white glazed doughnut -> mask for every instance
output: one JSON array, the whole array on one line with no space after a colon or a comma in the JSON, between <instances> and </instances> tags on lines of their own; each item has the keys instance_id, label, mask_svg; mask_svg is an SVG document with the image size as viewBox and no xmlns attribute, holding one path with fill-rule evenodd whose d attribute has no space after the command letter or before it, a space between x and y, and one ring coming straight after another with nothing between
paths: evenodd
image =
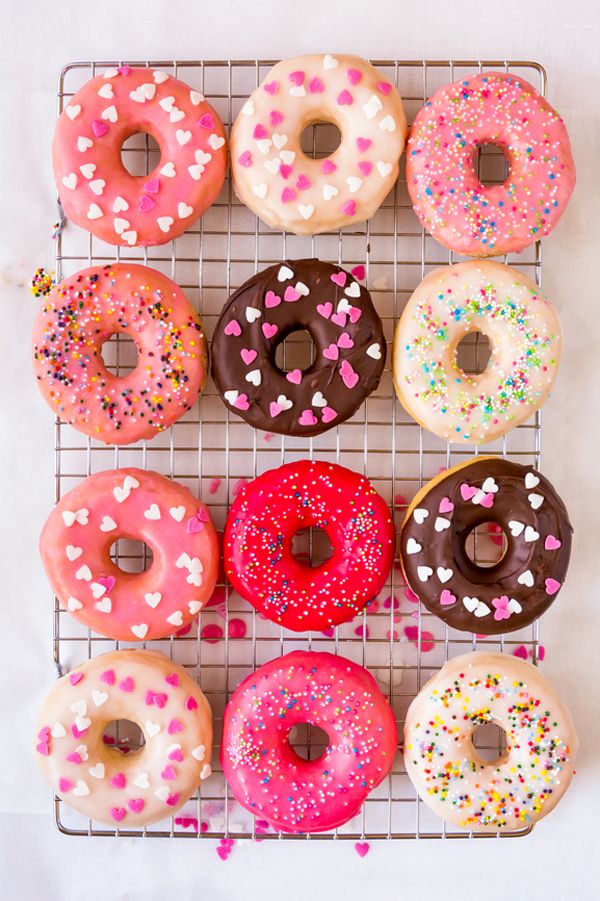
<instances>
[{"instance_id":1,"label":"white glazed doughnut","mask_svg":"<svg viewBox=\"0 0 600 901\"><path fill-rule=\"evenodd\" d=\"M212 713L204 694L183 668L159 652L144 650L120 650L100 655L84 663L60 679L47 696L41 711L36 732L36 758L46 781L65 802L91 819L123 828L135 828L162 820L176 812L194 792L200 779L209 777L212 745ZM103 735L108 723L126 719L138 724L144 735L145 745L138 751L132 751L126 755L103 742Z\"/></svg>"},{"instance_id":2,"label":"white glazed doughnut","mask_svg":"<svg viewBox=\"0 0 600 901\"><path fill-rule=\"evenodd\" d=\"M480 832L496 832L524 829L550 812L560 800L571 780L578 742L570 714L539 670L521 659L505 654L474 652L451 659L421 690L408 709L404 733L404 755L407 772L424 803L445 820L455 826ZM488 763L478 755L471 739L475 728L492 721L505 730L508 748L499 760Z\"/></svg>"},{"instance_id":3,"label":"white glazed doughnut","mask_svg":"<svg viewBox=\"0 0 600 901\"><path fill-rule=\"evenodd\" d=\"M231 160L235 191L242 201L269 226L308 235L329 231L372 217L398 178L398 163L404 148L407 126L401 98L395 86L365 60L355 56L319 54L291 58L278 63L242 107L231 131ZM306 127L317 122L333 122L341 131L341 143L335 152L324 159L312 159L301 150L301 134Z\"/></svg>"},{"instance_id":4,"label":"white glazed doughnut","mask_svg":"<svg viewBox=\"0 0 600 901\"><path fill-rule=\"evenodd\" d=\"M557 311L530 279L517 270L493 261L470 261L435 269L424 278L410 298L396 327L393 350L393 376L397 395L404 407L417 422L444 440L460 443L479 444L491 442L531 416L544 402L552 387L561 356L561 328ZM477 331L487 335L491 346L491 355L486 369L481 374L467 375L456 363L457 346L466 335Z\"/></svg>"}]
</instances>

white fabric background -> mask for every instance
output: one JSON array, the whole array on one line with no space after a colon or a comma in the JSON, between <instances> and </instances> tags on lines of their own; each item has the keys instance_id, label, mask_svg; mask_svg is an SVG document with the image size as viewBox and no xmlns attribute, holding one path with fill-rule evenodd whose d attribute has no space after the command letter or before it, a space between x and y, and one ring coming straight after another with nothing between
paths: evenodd
<instances>
[{"instance_id":1,"label":"white fabric background","mask_svg":"<svg viewBox=\"0 0 600 901\"><path fill-rule=\"evenodd\" d=\"M599 294L598 281L600 113L600 13L595 0L506 0L502 2L359 0L270 0L202 2L187 0L22 1L1 0L0 63L0 211L3 226L0 244L2 485L0 516L2 543L2 644L0 708L0 891L3 897L52 901L155 898L254 899L396 898L403 895L416 899L502 898L528 894L533 898L597 897L596 798L600 789L598 683L599 664L598 481L595 466L598 455ZM319 50L382 57L423 58L503 57L539 60L548 69L550 100L567 119L578 169L578 187L562 223L545 244L545 289L561 311L565 334L565 356L554 395L544 412L544 470L567 499L576 535L568 585L543 621L544 669L571 707L582 740L577 778L561 806L528 839L511 841L375 843L362 861L349 843L244 843L223 864L210 843L67 838L56 833L50 817L50 793L37 774L30 749L32 725L42 698L52 681L48 588L36 551L38 531L52 501L53 423L29 373L29 333L37 304L25 287L35 267L53 262L49 231L56 214L49 152L55 114L55 81L60 65L76 59L278 57Z\"/></svg>"}]
</instances>

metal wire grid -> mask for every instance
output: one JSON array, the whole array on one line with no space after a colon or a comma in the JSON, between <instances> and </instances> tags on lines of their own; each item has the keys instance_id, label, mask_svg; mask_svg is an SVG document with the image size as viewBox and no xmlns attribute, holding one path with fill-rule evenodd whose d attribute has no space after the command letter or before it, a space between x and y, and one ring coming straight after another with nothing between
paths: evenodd
<instances>
[{"instance_id":1,"label":"metal wire grid","mask_svg":"<svg viewBox=\"0 0 600 901\"><path fill-rule=\"evenodd\" d=\"M192 630L166 640L142 643L161 650L190 670L211 702L215 723L214 772L177 816L141 830L110 828L84 818L54 796L55 821L59 830L70 835L211 838L309 839L494 838L449 828L418 799L398 752L391 775L373 792L353 821L329 833L290 836L267 830L232 799L217 760L222 714L229 695L246 675L271 658L297 648L329 650L369 667L390 699L401 732L407 705L430 676L449 658L478 647L510 653L524 643L537 664L539 647L538 623L510 636L478 637L456 632L406 597L401 571L395 567L378 605L328 634L293 634L261 618L223 582L216 589L217 606L206 607ZM57 421L55 425L56 500L88 474L108 468L133 465L154 469L185 484L209 506L217 527L222 529L230 502L240 483L282 463L307 457L335 461L366 474L402 520L409 499L436 472L478 453L476 448L443 443L412 421L395 399L389 358L380 386L350 421L312 440L264 435L230 414L209 380L198 403L184 418L151 441L123 448L102 445ZM228 177L217 201L187 233L170 244L151 248L115 248L65 222L60 205L61 225L56 240L56 275L59 280L84 266L120 260L138 261L163 271L181 285L202 316L208 337L229 294L254 272L280 260L312 256L336 261L348 268L363 263L367 282L390 343L396 318L421 278L433 267L461 259L436 243L417 223L402 176L371 221L332 234L303 238L270 230L236 199ZM372 60L402 93L409 122L434 89L475 71L497 69L519 73L545 94L546 74L535 62L500 60L425 61ZM249 93L261 82L275 61L161 61L127 62L165 70L203 92L229 127ZM93 634L74 621L54 600L53 652L59 674L100 652L130 646ZM541 425L539 414L484 450L539 467L541 451ZM88 78L125 61L75 62L60 71L58 90L58 111ZM124 162L133 174L146 174L158 162L159 152L149 135L135 135L123 149ZM123 335L105 344L106 364L119 375L135 366L135 349ZM485 183L502 182L506 175L506 162L498 147L481 147L477 164ZM113 548L115 561L125 569L142 570L150 564L147 547L121 539ZM335 148L336 134L330 125L315 124L302 136L305 151L323 157ZM487 360L485 340L477 332L460 347L459 361L466 370L480 371ZM541 284L541 247L539 243L516 258L503 258ZM297 752L312 760L322 752L324 737L307 725L294 737ZM282 368L306 365L307 343L294 334L284 343ZM502 734L493 726L474 738L482 756L494 758L502 751ZM473 554L480 563L499 557L498 536L475 535ZM317 562L328 554L320 533L300 536L299 551ZM134 751L140 733L115 726L107 740ZM229 636L231 619L242 620L248 630L243 638ZM202 635L207 626L219 626L223 634L209 642ZM509 835L526 835L530 827Z\"/></svg>"}]
</instances>

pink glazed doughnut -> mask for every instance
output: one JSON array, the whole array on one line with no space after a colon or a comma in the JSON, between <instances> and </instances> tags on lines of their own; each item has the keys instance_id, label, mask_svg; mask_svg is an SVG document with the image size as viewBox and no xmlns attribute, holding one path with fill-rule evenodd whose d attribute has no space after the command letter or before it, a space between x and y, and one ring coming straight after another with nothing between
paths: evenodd
<instances>
[{"instance_id":1,"label":"pink glazed doughnut","mask_svg":"<svg viewBox=\"0 0 600 901\"><path fill-rule=\"evenodd\" d=\"M129 246L160 245L181 235L216 199L225 178L227 152L224 127L217 114L198 91L161 71L120 66L91 79L71 98L58 119L53 144L53 167L59 196L66 214L75 223L109 244ZM132 176L121 160L121 148L126 139L139 132L148 133L158 142L161 155L158 165L147 176Z\"/></svg>"},{"instance_id":2,"label":"pink glazed doughnut","mask_svg":"<svg viewBox=\"0 0 600 901\"><path fill-rule=\"evenodd\" d=\"M353 56L320 54L297 57L279 62L243 106L231 130L231 159L235 191L242 201L269 226L309 235L329 231L368 219L374 214L396 182L407 129L401 97L394 85L380 72L363 59ZM313 159L302 151L301 134L306 127L317 122L332 122L339 128L341 139L339 147L324 159Z\"/></svg>"},{"instance_id":3,"label":"pink glazed doughnut","mask_svg":"<svg viewBox=\"0 0 600 901\"><path fill-rule=\"evenodd\" d=\"M206 379L208 364L208 350L200 319L180 288L162 273L142 265L117 263L81 270L57 285L44 300L35 321L32 340L34 374L43 396L54 413L83 433L108 443L124 445L152 437L169 426L191 408ZM114 333L127 333L136 344L138 359L136 367L126 375L118 377L107 370L102 357L102 346Z\"/></svg>"},{"instance_id":4,"label":"pink glazed doughnut","mask_svg":"<svg viewBox=\"0 0 600 901\"><path fill-rule=\"evenodd\" d=\"M575 169L565 122L532 85L516 75L499 72L488 72L474 75L439 89L419 112L411 129L407 147L406 175L408 188L415 211L425 229L443 245L462 255L482 257L519 252L538 239L550 234L564 212L575 184ZM510 168L508 177L502 185L485 186L478 179L474 164L477 148L486 143L497 144L506 155Z\"/></svg>"},{"instance_id":5,"label":"pink glazed doughnut","mask_svg":"<svg viewBox=\"0 0 600 901\"><path fill-rule=\"evenodd\" d=\"M119 650L100 655L83 663L58 681L47 696L39 716L35 739L36 759L45 779L61 799L90 819L125 829L138 828L173 815L195 791L199 781L209 777L212 746L212 713L204 694L186 671L160 652L144 650ZM104 743L103 733L109 723L127 719L139 725L145 740L143 748L126 754Z\"/></svg>"},{"instance_id":6,"label":"pink glazed doughnut","mask_svg":"<svg viewBox=\"0 0 600 901\"><path fill-rule=\"evenodd\" d=\"M288 833L322 832L341 826L357 814L365 798L391 771L398 739L393 711L368 671L350 660L328 653L295 651L262 665L239 685L224 711L221 762L226 779L237 801L256 816L264 818L275 828ZM289 740L292 727L303 722L320 727L328 734L329 742L324 754L315 760L307 761L298 755Z\"/></svg>"},{"instance_id":7,"label":"pink glazed doughnut","mask_svg":"<svg viewBox=\"0 0 600 901\"><path fill-rule=\"evenodd\" d=\"M216 532L207 509L183 486L154 472L128 468L96 473L63 496L46 521L40 537L40 552L49 580L61 604L80 622L101 635L124 641L149 640L167 637L192 621L209 599L216 583L219 566L219 544ZM152 565L143 573L126 573L110 559L110 546L121 537L145 542L153 552Z\"/></svg>"}]
</instances>

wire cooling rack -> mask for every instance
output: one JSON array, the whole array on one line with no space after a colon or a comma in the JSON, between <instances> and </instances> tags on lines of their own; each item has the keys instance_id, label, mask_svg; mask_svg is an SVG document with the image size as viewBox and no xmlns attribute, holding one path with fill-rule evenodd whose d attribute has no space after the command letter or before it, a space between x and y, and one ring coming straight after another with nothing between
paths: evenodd
<instances>
[{"instance_id":1,"label":"wire cooling rack","mask_svg":"<svg viewBox=\"0 0 600 901\"><path fill-rule=\"evenodd\" d=\"M193 629L170 639L146 643L188 668L210 700L215 722L214 772L177 816L141 830L111 828L86 819L55 797L55 820L59 830L70 835L264 839L468 838L472 833L448 828L418 799L398 751L391 775L369 796L358 817L331 833L286 836L271 830L240 807L231 796L218 763L222 715L229 696L243 678L266 661L297 648L334 651L368 667L393 706L401 735L406 709L417 692L447 659L476 648L510 653L523 644L535 664L539 655L538 623L511 635L486 638L456 632L415 603L396 566L378 602L357 618L327 633L293 634L261 618L223 582L217 586L214 605L205 609ZM476 447L446 444L413 422L395 399L389 361L378 389L349 421L314 439L272 436L256 431L227 410L210 379L196 406L169 430L148 441L122 448L104 446L57 421L55 426L56 500L94 471L131 465L156 470L186 485L209 506L217 528L223 528L229 504L243 481L281 464L306 457L335 461L367 475L395 512L398 525L411 498L424 483L440 471L477 453ZM253 273L285 258L315 257L340 263L348 269L361 263L390 344L395 321L418 282L431 268L460 260L424 232L413 213L403 176L370 222L315 237L299 237L270 230L236 199L228 178L217 201L188 232L170 244L145 249L114 248L63 220L56 238L56 277L60 279L83 267L121 259L141 262L162 271L178 283L199 311L209 338L228 295ZM160 68L203 92L229 127L249 93L262 81L275 61L116 61L70 63L59 73L58 111L87 79L121 63ZM410 122L434 89L479 70L493 69L518 73L545 94L546 72L535 62L501 60L411 61L372 60L400 90ZM88 632L55 602L53 652L59 674L86 658L127 645ZM539 467L541 427L539 414L484 450ZM132 174L145 174L158 163L159 149L148 135L134 135L123 148L123 160ZM323 157L334 149L339 138L334 125L315 124L302 135L305 151ZM122 540L113 545L113 557L125 570L141 571L150 564L150 553L143 544ZM132 342L122 335L104 345L105 362L117 374L131 370L136 356ZM506 175L506 159L494 145L481 148L477 163L484 183L501 183ZM288 337L278 358L283 369L309 365L310 341L300 333ZM489 353L484 337L475 333L459 349L459 362L465 370L482 371ZM299 754L312 760L323 751L326 739L321 731L306 725L291 737ZM105 741L132 752L144 740L135 724L120 723L107 730ZM471 553L478 563L490 562L502 555L499 534L476 534ZM490 724L474 736L481 756L494 760L502 751L502 732ZM539 243L508 261L541 284L541 248ZM299 535L296 550L316 563L327 555L322 533Z\"/></svg>"}]
</instances>

